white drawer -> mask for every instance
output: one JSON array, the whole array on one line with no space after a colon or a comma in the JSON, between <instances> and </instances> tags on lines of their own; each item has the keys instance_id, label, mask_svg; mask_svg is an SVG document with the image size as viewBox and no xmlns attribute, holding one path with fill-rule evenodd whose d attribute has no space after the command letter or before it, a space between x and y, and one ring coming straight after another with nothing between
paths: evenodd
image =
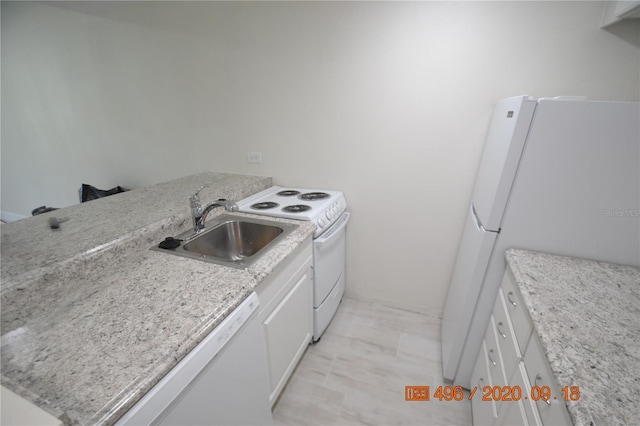
<instances>
[{"instance_id":1,"label":"white drawer","mask_svg":"<svg viewBox=\"0 0 640 426\"><path fill-rule=\"evenodd\" d=\"M490 374L492 381L492 385L497 386L505 386L507 382L504 372L500 348L498 345L495 330L495 325L493 317L491 317L485 336L486 352L488 360L488 365Z\"/></svg>"},{"instance_id":2,"label":"white drawer","mask_svg":"<svg viewBox=\"0 0 640 426\"><path fill-rule=\"evenodd\" d=\"M496 407L494 401L482 401L482 388L486 386L492 386L492 383L488 368L488 361L486 355L486 343L483 341L471 379L471 387L477 386L477 390L472 400L472 407L473 425L476 426L494 425L497 417Z\"/></svg>"},{"instance_id":3,"label":"white drawer","mask_svg":"<svg viewBox=\"0 0 640 426\"><path fill-rule=\"evenodd\" d=\"M562 395L550 368L548 360L535 334L531 338L524 357L524 361L528 380L531 387L543 387L548 386L550 391L551 399L547 401L540 399L535 402L541 420L544 425L570 425L572 424ZM529 396L531 396L531 389L529 389Z\"/></svg>"},{"instance_id":4,"label":"white drawer","mask_svg":"<svg viewBox=\"0 0 640 426\"><path fill-rule=\"evenodd\" d=\"M519 349L511 321L507 312L506 304L502 289L500 288L495 302L493 314L495 331L502 358L505 376L508 380L514 373L522 357L522 354Z\"/></svg>"},{"instance_id":5,"label":"white drawer","mask_svg":"<svg viewBox=\"0 0 640 426\"><path fill-rule=\"evenodd\" d=\"M519 291L516 287L513 277L508 267L502 282L502 289L505 300L505 304L509 315L520 353L524 354L532 329L532 323Z\"/></svg>"},{"instance_id":6,"label":"white drawer","mask_svg":"<svg viewBox=\"0 0 640 426\"><path fill-rule=\"evenodd\" d=\"M489 373L491 380L491 386L499 386L501 389L507 385L507 381L504 370L500 348L497 342L493 315L490 319L485 335L485 339L487 362ZM502 402L498 399L495 403L496 409L496 413L499 417L502 406ZM479 392L483 390L480 387Z\"/></svg>"},{"instance_id":7,"label":"white drawer","mask_svg":"<svg viewBox=\"0 0 640 426\"><path fill-rule=\"evenodd\" d=\"M501 425L515 426L519 425L538 426L542 425L535 403L531 400L529 392L530 388L525 366L523 362L519 362L513 375L509 377L509 382L512 389L517 386L522 390L518 401L503 401L504 408L496 424Z\"/></svg>"},{"instance_id":8,"label":"white drawer","mask_svg":"<svg viewBox=\"0 0 640 426\"><path fill-rule=\"evenodd\" d=\"M517 396L515 390L512 395L514 399L513 401L502 401L503 407L498 417L497 423L498 425L521 426L519 425L527 426L531 424L528 419L526 412L525 402L530 402L524 399L526 395L526 387L524 379L518 368L518 372L509 378L510 386L513 390L517 385L521 391Z\"/></svg>"}]
</instances>

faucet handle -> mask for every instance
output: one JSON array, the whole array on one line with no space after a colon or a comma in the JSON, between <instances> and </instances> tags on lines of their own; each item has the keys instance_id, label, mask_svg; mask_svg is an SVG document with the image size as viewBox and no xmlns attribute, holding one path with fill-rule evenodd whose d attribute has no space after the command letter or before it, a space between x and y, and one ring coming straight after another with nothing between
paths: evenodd
<instances>
[{"instance_id":1,"label":"faucet handle","mask_svg":"<svg viewBox=\"0 0 640 426\"><path fill-rule=\"evenodd\" d=\"M189 198L195 199L199 199L199 193L204 189L210 186L208 185L210 184L206 184L202 186Z\"/></svg>"},{"instance_id":2,"label":"faucet handle","mask_svg":"<svg viewBox=\"0 0 640 426\"><path fill-rule=\"evenodd\" d=\"M231 212L235 212L239 211L239 206L234 202L230 200L228 200L224 198L220 198L216 201L222 202L225 209L226 210Z\"/></svg>"}]
</instances>

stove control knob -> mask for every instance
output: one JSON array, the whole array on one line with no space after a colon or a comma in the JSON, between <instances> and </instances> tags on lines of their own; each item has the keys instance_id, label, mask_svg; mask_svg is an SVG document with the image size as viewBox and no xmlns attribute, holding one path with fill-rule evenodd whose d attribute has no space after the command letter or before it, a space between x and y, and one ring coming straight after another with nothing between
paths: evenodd
<instances>
[{"instance_id":1,"label":"stove control knob","mask_svg":"<svg viewBox=\"0 0 640 426\"><path fill-rule=\"evenodd\" d=\"M318 223L318 225L321 229L324 228L326 222L325 221L323 218L319 218Z\"/></svg>"},{"instance_id":2,"label":"stove control knob","mask_svg":"<svg viewBox=\"0 0 640 426\"><path fill-rule=\"evenodd\" d=\"M330 221L331 221L333 215L331 211L330 210L325 213L325 215L326 219Z\"/></svg>"}]
</instances>

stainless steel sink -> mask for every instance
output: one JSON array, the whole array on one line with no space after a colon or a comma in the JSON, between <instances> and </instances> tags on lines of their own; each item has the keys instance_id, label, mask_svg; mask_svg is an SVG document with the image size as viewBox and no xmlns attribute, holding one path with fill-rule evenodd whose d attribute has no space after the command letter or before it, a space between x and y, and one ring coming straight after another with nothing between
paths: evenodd
<instances>
[{"instance_id":1,"label":"stainless steel sink","mask_svg":"<svg viewBox=\"0 0 640 426\"><path fill-rule=\"evenodd\" d=\"M297 225L223 214L210 220L205 230L194 236L192 230L174 238L182 241L181 246L171 249L165 249L155 246L151 249L176 255L204 261L243 269L255 262L260 256L266 252L268 247L275 244L297 228Z\"/></svg>"}]
</instances>

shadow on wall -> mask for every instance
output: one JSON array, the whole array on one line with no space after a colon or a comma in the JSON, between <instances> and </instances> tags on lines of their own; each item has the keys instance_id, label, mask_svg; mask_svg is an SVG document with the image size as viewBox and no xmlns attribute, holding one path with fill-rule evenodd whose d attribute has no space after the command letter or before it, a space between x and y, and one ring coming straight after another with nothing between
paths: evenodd
<instances>
[{"instance_id":1,"label":"shadow on wall","mask_svg":"<svg viewBox=\"0 0 640 426\"><path fill-rule=\"evenodd\" d=\"M635 19L626 19L619 22L608 27L601 29L640 49L640 18Z\"/></svg>"}]
</instances>

